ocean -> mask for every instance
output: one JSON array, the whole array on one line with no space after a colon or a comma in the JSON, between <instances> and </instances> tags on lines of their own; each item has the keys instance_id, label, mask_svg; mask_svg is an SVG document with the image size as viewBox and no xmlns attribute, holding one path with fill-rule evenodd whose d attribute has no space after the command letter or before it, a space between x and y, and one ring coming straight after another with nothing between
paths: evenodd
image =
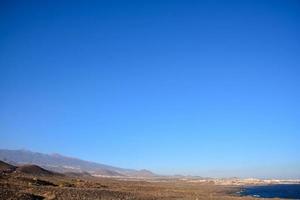
<instances>
[{"instance_id":1,"label":"ocean","mask_svg":"<svg viewBox=\"0 0 300 200\"><path fill-rule=\"evenodd\" d=\"M296 199L300 199L300 184L280 184L276 185L272 185L256 186L251 186L243 188L241 192L239 193L243 196L249 196L265 198L275 198L275 197L279 198Z\"/></svg>"}]
</instances>

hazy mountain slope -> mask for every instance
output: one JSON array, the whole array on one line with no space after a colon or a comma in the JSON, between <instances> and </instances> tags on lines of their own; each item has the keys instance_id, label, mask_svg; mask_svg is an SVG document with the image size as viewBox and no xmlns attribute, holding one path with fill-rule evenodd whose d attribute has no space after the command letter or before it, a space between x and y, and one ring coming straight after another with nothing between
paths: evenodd
<instances>
[{"instance_id":1,"label":"hazy mountain slope","mask_svg":"<svg viewBox=\"0 0 300 200\"><path fill-rule=\"evenodd\" d=\"M125 169L107 165L82 160L75 158L68 157L57 154L46 154L33 152L25 150L0 150L0 160L12 163L23 164L33 164L41 166L47 169L59 172L88 172L95 175L112 176L149 176L154 175L151 171L139 170Z\"/></svg>"}]
</instances>

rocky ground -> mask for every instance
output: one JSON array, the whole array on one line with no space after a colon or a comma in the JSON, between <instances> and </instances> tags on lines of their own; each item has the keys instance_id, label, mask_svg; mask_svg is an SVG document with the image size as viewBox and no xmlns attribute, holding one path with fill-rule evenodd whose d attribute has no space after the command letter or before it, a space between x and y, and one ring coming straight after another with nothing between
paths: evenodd
<instances>
[{"instance_id":1,"label":"rocky ground","mask_svg":"<svg viewBox=\"0 0 300 200\"><path fill-rule=\"evenodd\" d=\"M15 168L9 165L1 168L3 168L0 175L0 199L15 199L26 200L41 199L81 200L93 199L106 200L152 200L156 199L167 200L190 200L213 199L219 200L240 199L255 199L250 197L240 197L235 194L240 189L236 186L218 186L213 184L203 183L191 183L183 181L173 180L164 181L120 180L109 178L96 178L88 175L72 174L67 175L48 172L36 166L28 166Z\"/></svg>"}]
</instances>

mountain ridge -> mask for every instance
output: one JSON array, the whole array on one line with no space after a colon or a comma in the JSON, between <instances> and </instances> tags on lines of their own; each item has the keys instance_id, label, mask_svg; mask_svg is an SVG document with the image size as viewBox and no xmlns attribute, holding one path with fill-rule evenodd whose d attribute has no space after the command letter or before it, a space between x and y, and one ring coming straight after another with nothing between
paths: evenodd
<instances>
[{"instance_id":1,"label":"mountain ridge","mask_svg":"<svg viewBox=\"0 0 300 200\"><path fill-rule=\"evenodd\" d=\"M40 153L22 149L20 150L16 150L0 149L0 160L2 160L9 163L22 165L23 164L33 164L38 165L48 170L62 173L69 172L77 172L75 173L87 172L93 175L100 176L108 176L141 177L148 177L157 176L153 172L143 169L142 170L128 169L117 167L100 163L89 161L84 160L77 158L65 156L57 153L51 154Z\"/></svg>"}]
</instances>

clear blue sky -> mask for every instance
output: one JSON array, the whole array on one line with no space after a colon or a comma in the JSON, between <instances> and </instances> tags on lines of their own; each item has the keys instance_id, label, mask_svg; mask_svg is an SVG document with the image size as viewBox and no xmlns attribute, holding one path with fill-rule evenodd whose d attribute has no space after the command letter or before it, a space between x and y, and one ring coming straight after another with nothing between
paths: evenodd
<instances>
[{"instance_id":1,"label":"clear blue sky","mask_svg":"<svg viewBox=\"0 0 300 200\"><path fill-rule=\"evenodd\" d=\"M275 177L300 178L300 2L287 0L253 1L68 1L4 1L0 5L0 147L11 149L23 148L46 153L55 152L84 159L127 168L146 168L158 173L171 174L189 174L207 176Z\"/></svg>"}]
</instances>

